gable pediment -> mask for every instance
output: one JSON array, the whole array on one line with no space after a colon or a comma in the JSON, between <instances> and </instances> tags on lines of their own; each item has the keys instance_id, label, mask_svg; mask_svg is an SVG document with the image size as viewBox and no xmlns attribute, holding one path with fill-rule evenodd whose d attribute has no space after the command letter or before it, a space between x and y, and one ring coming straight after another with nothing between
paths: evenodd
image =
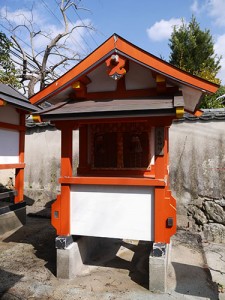
<instances>
[{"instance_id":1,"label":"gable pediment","mask_svg":"<svg viewBox=\"0 0 225 300\"><path fill-rule=\"evenodd\" d=\"M86 100L91 99L116 99L136 98L162 96L180 93L183 93L185 108L194 112L201 98L204 93L213 93L217 90L218 86L214 84L178 69L164 61L148 53L116 35L110 38L86 58L73 68L57 80L31 98L30 101L34 104L38 104L47 101L53 104L69 99L79 100L82 99Z\"/></svg>"}]
</instances>

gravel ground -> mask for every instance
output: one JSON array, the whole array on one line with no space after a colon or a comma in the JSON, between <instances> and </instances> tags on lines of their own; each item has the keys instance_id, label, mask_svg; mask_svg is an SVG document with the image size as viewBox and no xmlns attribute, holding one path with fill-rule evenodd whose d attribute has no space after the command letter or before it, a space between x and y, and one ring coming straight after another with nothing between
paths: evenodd
<instances>
[{"instance_id":1,"label":"gravel ground","mask_svg":"<svg viewBox=\"0 0 225 300\"><path fill-rule=\"evenodd\" d=\"M199 236L184 231L180 232L173 238L171 263L168 274L168 293L164 294L153 294L148 291L148 263L149 247L141 243L137 245L128 242L119 244L113 244L118 251L115 257L115 251L111 251L111 255L106 248L97 255L94 263L90 266L89 271L82 276L72 280L62 280L55 277L56 272L55 268L56 264L56 252L54 243L55 239L55 230L51 227L49 219L41 218L27 217L27 224L16 231L8 233L0 237L0 299L44 299L60 299L67 300L72 299L97 300L101 299L105 300L126 299L136 300L155 299L218 299L218 295L217 290L212 282L207 267L206 269Z\"/></svg>"}]
</instances>

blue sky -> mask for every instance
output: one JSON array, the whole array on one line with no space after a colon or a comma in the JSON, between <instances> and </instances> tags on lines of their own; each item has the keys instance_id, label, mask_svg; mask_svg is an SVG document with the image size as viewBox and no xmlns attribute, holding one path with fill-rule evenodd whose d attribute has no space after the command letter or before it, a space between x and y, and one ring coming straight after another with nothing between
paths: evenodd
<instances>
[{"instance_id":1,"label":"blue sky","mask_svg":"<svg viewBox=\"0 0 225 300\"><path fill-rule=\"evenodd\" d=\"M201 29L209 29L214 39L216 54L224 56L221 62L222 66L219 76L225 85L225 0L163 0L159 1L145 0L85 0L78 2L78 6L86 9L78 9L78 16L71 7L68 11L69 20L72 25L79 25L88 24L95 29L91 31L81 28L73 32L73 37L68 41L68 46L73 50L79 50L81 57L84 57L102 43L115 32L134 44L157 56L161 57L167 61L169 57L169 51L168 40L172 30L172 26L180 24L182 17L186 23L190 21L192 14L196 16L197 20L200 24ZM35 23L35 30L43 29L47 32L53 35L62 29L63 21L56 0L1 0L0 5L0 14L3 18L6 10L12 26L16 26L19 22L20 18L24 15L29 19L29 9L33 4L33 16ZM28 34L19 29L17 33L25 50L29 52L29 38ZM38 39L35 46L38 47L44 46L46 39ZM8 26L2 19L0 29L9 34L2 26Z\"/></svg>"}]
</instances>

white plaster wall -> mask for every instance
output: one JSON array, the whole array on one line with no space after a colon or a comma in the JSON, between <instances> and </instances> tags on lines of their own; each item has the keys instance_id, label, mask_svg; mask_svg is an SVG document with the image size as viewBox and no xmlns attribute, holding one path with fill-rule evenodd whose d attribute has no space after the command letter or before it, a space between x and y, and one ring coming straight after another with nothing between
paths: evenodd
<instances>
[{"instance_id":1,"label":"white plaster wall","mask_svg":"<svg viewBox=\"0 0 225 300\"><path fill-rule=\"evenodd\" d=\"M205 121L174 123L170 129L170 180L172 189L175 196L179 201L177 201L178 207L181 204L185 206L192 199L198 197L198 195L207 196L215 198L225 196L225 122L224 121Z\"/></svg>"},{"instance_id":2,"label":"white plaster wall","mask_svg":"<svg viewBox=\"0 0 225 300\"><path fill-rule=\"evenodd\" d=\"M152 187L118 186L107 186L77 185L73 185L71 191L71 207L70 211L71 225L71 233L75 235L79 235L100 237L119 238L139 240L152 241L154 240L153 226L154 222L153 216L154 210L153 206L154 200L154 190Z\"/></svg>"},{"instance_id":3,"label":"white plaster wall","mask_svg":"<svg viewBox=\"0 0 225 300\"><path fill-rule=\"evenodd\" d=\"M11 130L4 129L0 129L0 164L9 164L18 163L19 161L19 132Z\"/></svg>"},{"instance_id":4,"label":"white plaster wall","mask_svg":"<svg viewBox=\"0 0 225 300\"><path fill-rule=\"evenodd\" d=\"M56 193L59 189L58 179L60 175L61 142L61 132L55 128L48 126L50 127L36 127L28 129L26 134L25 141L25 161L26 165L25 170L25 187L33 189L44 189L53 191ZM75 172L77 167L79 146L78 131L73 131L73 164Z\"/></svg>"}]
</instances>

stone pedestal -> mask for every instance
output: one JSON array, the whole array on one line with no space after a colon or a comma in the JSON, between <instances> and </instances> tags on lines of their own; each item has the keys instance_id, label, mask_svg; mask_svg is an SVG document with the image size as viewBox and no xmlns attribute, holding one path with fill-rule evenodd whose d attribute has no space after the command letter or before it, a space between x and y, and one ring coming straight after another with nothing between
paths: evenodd
<instances>
[{"instance_id":1,"label":"stone pedestal","mask_svg":"<svg viewBox=\"0 0 225 300\"><path fill-rule=\"evenodd\" d=\"M90 249L93 249L93 245L89 244L89 237L81 237L77 238L73 236L59 236L56 238L57 260L57 277L64 279L70 279L74 278L79 275L86 273L89 269L88 265L84 264L89 254Z\"/></svg>"},{"instance_id":2,"label":"stone pedestal","mask_svg":"<svg viewBox=\"0 0 225 300\"><path fill-rule=\"evenodd\" d=\"M71 244L66 248L64 249L57 249L57 277L60 278L67 279L71 279L75 277L80 274L83 267L83 265L82 261L78 247L78 244L75 242Z\"/></svg>"},{"instance_id":3,"label":"stone pedestal","mask_svg":"<svg viewBox=\"0 0 225 300\"><path fill-rule=\"evenodd\" d=\"M167 288L167 271L170 258L170 253L171 249L170 244L156 243L154 243L153 246L149 259L149 290L155 292L166 292Z\"/></svg>"}]
</instances>

